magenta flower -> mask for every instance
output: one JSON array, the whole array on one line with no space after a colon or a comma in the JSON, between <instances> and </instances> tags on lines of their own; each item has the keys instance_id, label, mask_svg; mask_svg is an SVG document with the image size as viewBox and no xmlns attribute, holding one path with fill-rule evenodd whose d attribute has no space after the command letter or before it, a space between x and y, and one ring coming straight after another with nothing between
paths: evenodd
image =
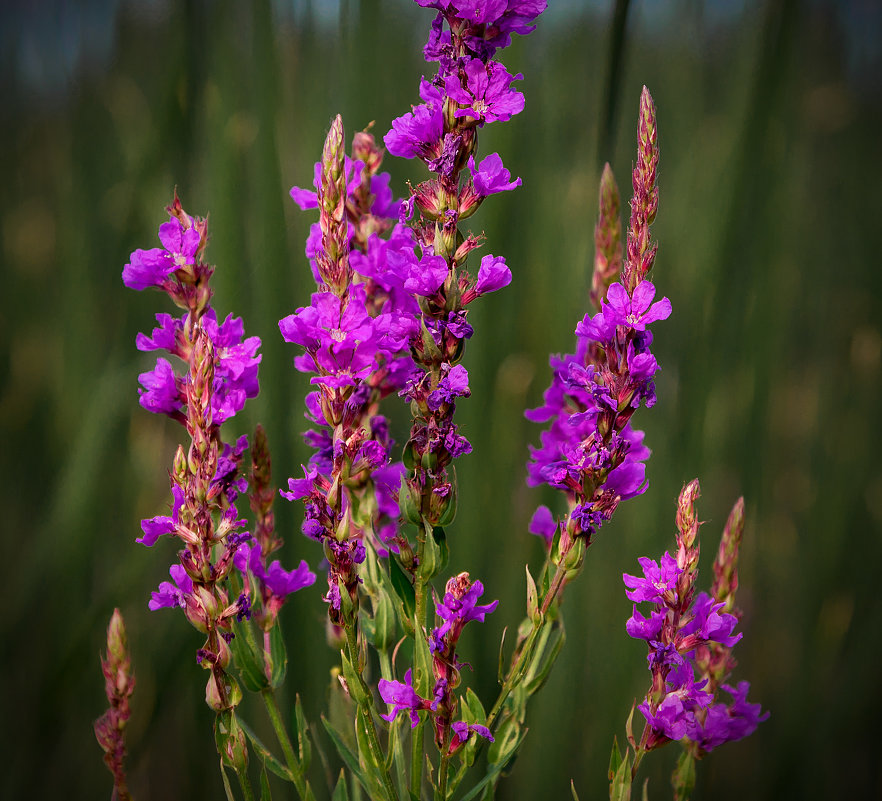
<instances>
[{"instance_id":1,"label":"magenta flower","mask_svg":"<svg viewBox=\"0 0 882 801\"><path fill-rule=\"evenodd\" d=\"M379 693L386 703L395 705L390 713L380 716L390 723L394 721L400 711L405 711L409 713L412 728L416 727L419 722L417 711L425 710L430 708L430 702L422 698L417 694L412 685L412 671L408 670L405 675L405 681L403 682L380 679L378 686Z\"/></svg>"},{"instance_id":2,"label":"magenta flower","mask_svg":"<svg viewBox=\"0 0 882 801\"><path fill-rule=\"evenodd\" d=\"M510 284L512 279L512 274L503 257L499 257L488 254L483 257L479 269L478 278L475 288L476 294L481 295L496 291Z\"/></svg>"},{"instance_id":3,"label":"magenta flower","mask_svg":"<svg viewBox=\"0 0 882 801\"><path fill-rule=\"evenodd\" d=\"M511 174L504 166L501 158L496 152L484 158L476 168L474 156L470 154L467 165L472 174L473 184L477 194L482 198L499 192L512 190L523 183L520 177L511 182Z\"/></svg>"},{"instance_id":4,"label":"magenta flower","mask_svg":"<svg viewBox=\"0 0 882 801\"><path fill-rule=\"evenodd\" d=\"M448 96L464 107L456 110L453 115L457 118L474 117L480 126L487 122L506 121L516 114L523 110L525 103L523 94L510 88L512 81L524 78L521 73L512 76L500 62L492 61L486 64L479 58L472 58L465 65L466 86L462 86L458 75L450 75L445 80L445 90Z\"/></svg>"},{"instance_id":5,"label":"magenta flower","mask_svg":"<svg viewBox=\"0 0 882 801\"><path fill-rule=\"evenodd\" d=\"M159 239L164 247L147 250L138 249L133 252L122 273L123 282L129 288L140 291L151 286L161 286L170 275L180 268L195 264L195 255L199 248L201 238L199 232L192 226L185 230L177 218L172 217L169 222L162 224L159 229Z\"/></svg>"},{"instance_id":6,"label":"magenta flower","mask_svg":"<svg viewBox=\"0 0 882 801\"><path fill-rule=\"evenodd\" d=\"M160 583L158 591L151 592L151 599L148 603L148 608L154 611L161 608L179 607L185 608L187 597L193 593L193 584L192 580L180 564L175 564L170 567L169 572L175 583L165 582Z\"/></svg>"},{"instance_id":7,"label":"magenta flower","mask_svg":"<svg viewBox=\"0 0 882 801\"><path fill-rule=\"evenodd\" d=\"M651 303L656 293L654 285L648 281L641 281L634 290L633 296L629 297L626 288L620 283L616 282L610 285L607 294L607 302L604 306L604 316L609 318L619 325L623 325L638 331L644 331L647 325L655 321L667 319L670 315L672 310L670 302L666 297L655 303Z\"/></svg>"}]
</instances>

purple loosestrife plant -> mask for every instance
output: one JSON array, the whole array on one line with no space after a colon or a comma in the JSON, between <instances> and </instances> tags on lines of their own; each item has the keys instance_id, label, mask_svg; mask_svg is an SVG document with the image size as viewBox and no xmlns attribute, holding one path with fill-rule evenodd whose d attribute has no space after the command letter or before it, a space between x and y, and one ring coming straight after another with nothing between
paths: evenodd
<instances>
[{"instance_id":1,"label":"purple loosestrife plant","mask_svg":"<svg viewBox=\"0 0 882 801\"><path fill-rule=\"evenodd\" d=\"M677 556L665 552L659 563L644 557L638 559L644 576L623 575L627 597L634 602L632 617L625 624L629 636L646 641L650 650L647 659L653 680L644 700L638 707L646 722L638 743L629 730L628 737L633 753L615 769L611 793L631 784L644 754L677 739L685 748L672 778L676 798L688 798L695 781L695 761L722 744L749 736L770 713L761 714L760 705L746 702L750 684L743 680L735 687L722 683L735 666L730 650L743 636L733 633L741 615L734 606L734 593L737 586L737 555L743 527L743 498L735 504L726 526L714 566L715 577L711 593L695 593L698 570L699 544L695 503L701 491L697 479L684 486L677 505ZM637 611L637 603L653 604L648 618ZM723 703L716 693L721 686L732 699L730 704Z\"/></svg>"},{"instance_id":2,"label":"purple loosestrife plant","mask_svg":"<svg viewBox=\"0 0 882 801\"><path fill-rule=\"evenodd\" d=\"M561 603L563 588L581 572L587 549L622 501L646 492L644 434L631 426L635 410L655 404L651 324L668 318L672 307L649 280L657 249L649 231L658 207L656 110L645 87L641 96L627 240L623 248L618 189L608 164L602 174L590 302L595 309L575 327L575 352L551 358L552 378L540 407L527 412L528 419L547 424L526 468L528 485L548 485L563 494L560 512L540 505L528 528L546 544L538 582L526 568L526 610L505 669L505 639L500 647L500 691L488 708L464 681L458 643L465 626L495 611L499 602L481 603L484 585L460 571L439 590L434 582L446 567L459 491L453 462L472 450L456 419L457 402L471 393L464 359L472 301L513 281L505 257L477 252L485 239L462 226L489 196L521 187L498 153L478 153L482 128L512 119L526 104L519 80L497 57L515 34L529 34L546 0L416 0L436 12L424 53L436 74L419 82L419 103L394 121L382 140L390 155L422 161L426 171L401 202L382 166L384 151L368 128L355 134L348 154L341 116L333 120L309 188L292 187L290 197L304 210L318 210L304 249L316 287L308 302L278 322L283 339L299 348L293 364L311 380L305 406L311 456L279 494L303 505L302 534L322 547L327 640L339 654L325 729L346 768L328 795L402 801L490 798L525 740L527 705L547 679L565 640ZM289 571L273 555L283 544L275 529L270 452L262 426L249 438L224 441L220 428L258 393L259 339L245 336L240 318L218 320L212 308L206 222L186 214L176 196L159 234L162 247L134 252L122 275L130 289L161 288L184 314L157 314L157 328L136 338L140 351L161 350L183 363L183 369L162 357L140 379L140 405L182 423L190 439L173 457L171 513L144 520L139 543L151 547L174 536L181 544L177 559L147 604L152 609L179 607L206 638L196 658L210 672L205 699L216 713L215 734L227 799L235 799L226 768L234 769L245 801L253 799L254 760L262 766L261 798L271 796L266 771L293 784L301 801L317 799L310 781L311 733L297 698L292 715L284 713L274 693L285 677L287 658L278 617L289 594L316 582L306 562ZM610 769L612 798L626 798L643 755L675 738L685 747L673 781L678 799L688 797L696 761L721 743L748 735L765 716L746 700L748 684L724 684L734 666L736 565L744 505L736 505L719 549L711 594L695 594L698 552L694 481L680 497L677 556L640 560L644 577L624 576L635 608L626 632L648 643L651 687L639 709L647 721L638 744L627 725L630 749L623 758L615 745ZM125 797L122 734L133 680L117 633L103 663L111 708L95 727L120 796ZM241 687L262 697L282 755L276 756L240 717ZM411 414L402 448L393 441L388 407L404 400ZM236 504L247 491L252 521L241 518ZM459 791L476 766L484 769L469 790ZM426 622L428 599L434 599L434 625ZM284 720L293 718L296 737L290 736ZM645 617L636 604L653 604ZM720 688L734 700L718 701Z\"/></svg>"}]
</instances>

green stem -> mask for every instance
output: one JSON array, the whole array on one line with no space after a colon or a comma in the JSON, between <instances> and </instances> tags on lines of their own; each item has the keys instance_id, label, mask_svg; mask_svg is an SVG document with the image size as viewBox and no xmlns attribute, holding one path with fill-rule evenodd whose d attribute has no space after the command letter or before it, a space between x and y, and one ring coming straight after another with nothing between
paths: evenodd
<instances>
[{"instance_id":1,"label":"green stem","mask_svg":"<svg viewBox=\"0 0 882 801\"><path fill-rule=\"evenodd\" d=\"M398 725L393 723L390 727L389 734L389 746L392 751L400 797L407 798L407 783L405 769L405 762L401 739ZM393 680L391 662L388 649L380 649L379 654L380 670L383 678L389 681Z\"/></svg>"},{"instance_id":2,"label":"green stem","mask_svg":"<svg viewBox=\"0 0 882 801\"><path fill-rule=\"evenodd\" d=\"M446 752L445 755L441 757L439 767L438 790L436 797L437 801L447 801L447 780L448 768L450 757Z\"/></svg>"},{"instance_id":3,"label":"green stem","mask_svg":"<svg viewBox=\"0 0 882 801\"><path fill-rule=\"evenodd\" d=\"M517 659L508 674L498 697L487 718L487 727L492 728L506 700L511 692L531 667L530 661L535 651L535 642L538 635L545 625L547 612L554 601L564 582L566 571L562 563L558 565L550 587L543 601L538 619L533 621L531 630Z\"/></svg>"},{"instance_id":4,"label":"green stem","mask_svg":"<svg viewBox=\"0 0 882 801\"><path fill-rule=\"evenodd\" d=\"M283 751L287 765L294 779L295 786L302 801L315 801L315 797L311 788L303 773L302 767L294 751L293 746L282 719L275 693L272 688L265 688L260 692L263 698L278 741Z\"/></svg>"},{"instance_id":5,"label":"green stem","mask_svg":"<svg viewBox=\"0 0 882 801\"><path fill-rule=\"evenodd\" d=\"M398 796L390 776L376 730L372 714L372 703L368 700L364 703L359 705L359 713L362 717L362 721L368 740L368 745L372 754L373 760L380 770L384 788L391 801L398 801ZM354 624L347 624L345 628L350 662L355 670L361 675L356 629Z\"/></svg>"},{"instance_id":6,"label":"green stem","mask_svg":"<svg viewBox=\"0 0 882 801\"><path fill-rule=\"evenodd\" d=\"M424 743L424 732L425 722L421 718L416 727L412 729L411 774L411 780L410 793L415 798L421 798ZM415 578L415 604L416 608L414 637L424 636L424 631L426 608L426 584L418 574Z\"/></svg>"},{"instance_id":7,"label":"green stem","mask_svg":"<svg viewBox=\"0 0 882 801\"><path fill-rule=\"evenodd\" d=\"M247 770L241 770L243 771L235 770L245 801L254 801L254 792L247 774Z\"/></svg>"}]
</instances>

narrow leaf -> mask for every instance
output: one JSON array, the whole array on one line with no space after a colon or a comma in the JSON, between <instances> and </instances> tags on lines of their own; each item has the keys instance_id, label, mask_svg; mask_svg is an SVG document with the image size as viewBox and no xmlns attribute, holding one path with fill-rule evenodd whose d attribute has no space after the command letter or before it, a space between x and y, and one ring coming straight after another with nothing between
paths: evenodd
<instances>
[{"instance_id":1,"label":"narrow leaf","mask_svg":"<svg viewBox=\"0 0 882 801\"><path fill-rule=\"evenodd\" d=\"M311 763L311 746L308 726L303 711L299 692L296 696L295 707L295 724L298 741L299 760L304 774L308 773Z\"/></svg>"},{"instance_id":2,"label":"narrow leaf","mask_svg":"<svg viewBox=\"0 0 882 801\"><path fill-rule=\"evenodd\" d=\"M256 753L263 761L265 765L275 774L289 782L293 783L294 779L288 768L279 760L274 757L270 751L247 724L239 718L238 723L251 743Z\"/></svg>"},{"instance_id":3,"label":"narrow leaf","mask_svg":"<svg viewBox=\"0 0 882 801\"><path fill-rule=\"evenodd\" d=\"M345 770L341 769L338 780L332 795L332 801L349 801L349 794L346 779Z\"/></svg>"},{"instance_id":4,"label":"narrow leaf","mask_svg":"<svg viewBox=\"0 0 882 801\"><path fill-rule=\"evenodd\" d=\"M265 763L264 764L260 776L260 786L261 792L260 797L260 801L272 801L271 788L270 788L268 776Z\"/></svg>"},{"instance_id":5,"label":"narrow leaf","mask_svg":"<svg viewBox=\"0 0 882 801\"><path fill-rule=\"evenodd\" d=\"M271 629L270 636L271 677L270 683L273 688L279 687L283 682L286 674L288 661L286 649L280 626L277 624Z\"/></svg>"},{"instance_id":6,"label":"narrow leaf","mask_svg":"<svg viewBox=\"0 0 882 801\"><path fill-rule=\"evenodd\" d=\"M222 778L226 796L228 801L236 801L235 797L231 788L224 764L221 758L220 766Z\"/></svg>"},{"instance_id":7,"label":"narrow leaf","mask_svg":"<svg viewBox=\"0 0 882 801\"><path fill-rule=\"evenodd\" d=\"M575 780L571 779L571 793L574 801L580 801L578 794L575 788L574 781Z\"/></svg>"},{"instance_id":8,"label":"narrow leaf","mask_svg":"<svg viewBox=\"0 0 882 801\"><path fill-rule=\"evenodd\" d=\"M322 715L321 720L329 736L333 742L341 758L348 769L351 773L360 783L367 793L371 794L371 783L365 775L361 767L357 756L346 744L342 736L326 718Z\"/></svg>"}]
</instances>

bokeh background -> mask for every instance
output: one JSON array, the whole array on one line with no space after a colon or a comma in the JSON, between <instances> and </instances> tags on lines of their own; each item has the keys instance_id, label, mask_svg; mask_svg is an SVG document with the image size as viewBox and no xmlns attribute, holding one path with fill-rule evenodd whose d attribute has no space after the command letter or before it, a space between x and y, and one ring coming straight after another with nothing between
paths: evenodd
<instances>
[{"instance_id":1,"label":"bokeh background","mask_svg":"<svg viewBox=\"0 0 882 801\"><path fill-rule=\"evenodd\" d=\"M599 169L609 159L627 198L640 88L647 83L657 103L661 152L656 285L673 302L674 316L656 327L659 404L634 418L652 448L648 493L622 507L591 549L583 574L566 596L567 648L530 713L528 740L499 798L568 798L571 777L583 799L604 798L609 744L648 681L643 647L623 633L629 610L620 575L672 545L675 498L685 480L701 477L705 580L729 507L743 493L748 511L741 570L744 631L737 672L772 715L752 738L721 749L700 765L695 799L882 798L878 767L882 487L880 460L880 133L882 122L881 13L875 1L610 3L555 0L535 31L503 55L510 70L524 72L525 112L482 133L481 152L499 151L524 188L492 198L470 222L513 267L514 284L476 306L466 360L474 395L459 408L475 452L460 462L461 510L450 532L453 570L469 569L502 604L481 631L467 632L461 652L476 668L469 681L485 699L493 698L498 637L523 615L523 564L539 564L541 546L525 529L535 505L555 498L525 487L523 463L539 429L522 419L549 381L548 354L572 349L574 324L586 312ZM375 120L379 136L415 101L430 12L404 0L52 2L1 4L0 435L3 550L2 798L107 798L111 785L90 727L105 705L98 660L110 611L119 605L128 623L137 681L129 740L130 785L138 799L222 798L201 669L192 655L201 640L177 613L147 611L148 592L164 579L175 546L137 547L140 518L162 513L169 499L166 472L181 431L137 406L137 374L152 365L133 342L168 305L164 295L126 291L119 274L132 249L152 246L175 185L190 212L210 215L217 309L245 316L247 332L263 338L262 392L234 422L235 434L266 424L278 482L295 473L307 454L301 440L303 384L276 321L304 303L312 286L302 247L311 219L287 198L291 184L308 185L329 121L340 111L349 135ZM331 664L318 592L305 591L283 613L291 657L288 687L299 691L312 722L325 705ZM300 535L297 509L278 503L287 562L320 560L317 549ZM674 747L646 758L650 798L668 798ZM417 164L387 159L396 189L423 178Z\"/></svg>"}]
</instances>

